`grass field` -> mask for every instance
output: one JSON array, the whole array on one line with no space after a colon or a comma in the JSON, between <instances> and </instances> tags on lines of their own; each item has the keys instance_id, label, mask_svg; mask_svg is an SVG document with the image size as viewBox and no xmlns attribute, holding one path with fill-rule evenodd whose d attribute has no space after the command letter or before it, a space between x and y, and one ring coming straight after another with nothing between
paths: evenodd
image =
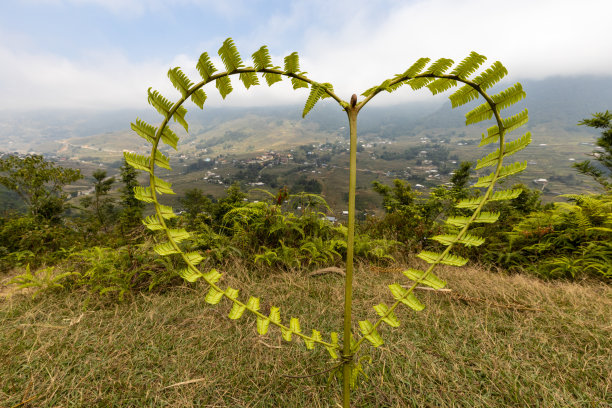
<instances>
[{"instance_id":1,"label":"grass field","mask_svg":"<svg viewBox=\"0 0 612 408\"><path fill-rule=\"evenodd\" d=\"M237 322L226 319L230 307L226 302L214 307L204 303L204 285L173 287L164 292L135 294L124 302L64 291L39 295L35 298L5 287L0 302L0 407L336 407L340 397L338 384L327 384L327 374L300 379L285 377L314 374L331 366L326 350L307 351L302 344L284 343L274 328L264 337L257 336L252 316ZM548 283L526 276L507 276L474 268L439 272L449 283L450 293L418 292L418 296L428 307L419 313L404 308L397 313L402 327L382 329L385 344L377 349L366 349L373 361L365 370L368 376L353 393L354 407L608 407L612 405L612 287L598 282ZM303 330L319 329L328 337L331 330L341 331L342 277L334 275L310 277L300 271L251 274L239 265L231 265L226 274L227 281L245 295L262 295L262 309L280 305L283 320L300 315ZM355 281L355 319L374 318L373 305L391 299L386 286L396 281L407 283L397 269L376 270L363 266L358 269Z\"/></svg>"}]
</instances>

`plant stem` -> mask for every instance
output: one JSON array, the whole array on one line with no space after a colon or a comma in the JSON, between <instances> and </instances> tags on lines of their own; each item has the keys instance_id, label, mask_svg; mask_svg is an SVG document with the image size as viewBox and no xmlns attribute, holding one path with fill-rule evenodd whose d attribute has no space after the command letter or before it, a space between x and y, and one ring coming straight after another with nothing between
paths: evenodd
<instances>
[{"instance_id":1,"label":"plant stem","mask_svg":"<svg viewBox=\"0 0 612 408\"><path fill-rule=\"evenodd\" d=\"M355 215L356 170L357 136L357 118L358 110L355 106L356 99L356 95L353 95L350 106L346 108L349 120L350 138L349 190L347 251L345 285L344 331L343 338L343 408L350 408L350 384L352 360L351 347L352 311L352 287L353 271Z\"/></svg>"}]
</instances>

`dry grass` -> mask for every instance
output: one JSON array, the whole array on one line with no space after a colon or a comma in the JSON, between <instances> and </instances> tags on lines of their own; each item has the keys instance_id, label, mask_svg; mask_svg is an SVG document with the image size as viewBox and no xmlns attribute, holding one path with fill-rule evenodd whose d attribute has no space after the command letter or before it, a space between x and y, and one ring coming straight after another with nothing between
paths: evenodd
<instances>
[{"instance_id":1,"label":"dry grass","mask_svg":"<svg viewBox=\"0 0 612 408\"><path fill-rule=\"evenodd\" d=\"M257 336L251 316L236 322L226 319L230 306L226 303L213 307L204 302L204 285L175 288L164 293L139 294L120 304L83 293L55 292L34 298L18 295L0 299L0 406L11 407L31 398L23 407L334 407L339 400L338 386L327 384L327 375L292 380L282 376L311 374L331 366L326 350L307 351L303 346L282 342L276 329L264 337ZM403 308L397 314L403 326L381 330L386 343L377 349L366 348L373 362L365 368L368 375L353 394L355 407L527 407L603 407L611 405L612 288L598 283L546 283L527 276L507 276L476 269L444 270L439 274L449 281L450 293L418 292L419 298L428 306L420 314ZM341 331L342 277L332 274L310 277L303 273L252 274L236 265L225 280L244 294L262 295L262 310L272 305L280 306L283 319L300 316L303 330ZM361 267L355 280L355 320L376 317L371 305L383 301L391 303L387 284L406 281L398 272Z\"/></svg>"}]
</instances>

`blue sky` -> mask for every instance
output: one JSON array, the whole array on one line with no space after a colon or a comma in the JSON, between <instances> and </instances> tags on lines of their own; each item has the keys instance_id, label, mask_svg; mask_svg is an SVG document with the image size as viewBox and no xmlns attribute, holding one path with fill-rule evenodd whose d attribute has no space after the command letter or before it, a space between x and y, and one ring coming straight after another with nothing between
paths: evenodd
<instances>
[{"instance_id":1,"label":"blue sky","mask_svg":"<svg viewBox=\"0 0 612 408\"><path fill-rule=\"evenodd\" d=\"M165 75L169 67L179 65L196 80L195 62L203 50L214 56L225 37L233 37L245 60L263 44L267 44L277 65L282 65L282 57L296 50L301 55L302 67L316 81L333 83L338 93L346 99L398 72L402 72L419 57L448 57L458 61L474 50L488 56L490 61L500 60L507 66L512 80L560 75L612 75L612 25L608 22L612 11L612 0L517 0L510 2L483 0L282 1L262 0L215 1L207 0L2 0L0 9L0 109L77 108L97 109L140 108L146 105L146 88L153 86L169 96L175 96ZM226 103L235 105L302 103L307 91L295 92L280 83L272 88L246 92L239 85ZM384 103L394 103L424 96L407 92L385 98ZM211 89L209 103L218 106L221 102Z\"/></svg>"}]
</instances>

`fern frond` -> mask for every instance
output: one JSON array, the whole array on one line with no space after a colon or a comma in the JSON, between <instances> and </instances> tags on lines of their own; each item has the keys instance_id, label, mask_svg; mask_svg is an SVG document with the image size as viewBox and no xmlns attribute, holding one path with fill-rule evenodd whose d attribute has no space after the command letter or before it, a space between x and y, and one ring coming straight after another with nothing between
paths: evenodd
<instances>
[{"instance_id":1,"label":"fern frond","mask_svg":"<svg viewBox=\"0 0 612 408\"><path fill-rule=\"evenodd\" d=\"M479 85L480 89L485 90L489 88L502 79L508 72L506 68L498 60L492 64L492 66L473 79L473 82Z\"/></svg>"},{"instance_id":2,"label":"fern frond","mask_svg":"<svg viewBox=\"0 0 612 408\"><path fill-rule=\"evenodd\" d=\"M165 181L161 179L156 176L154 176L155 184L155 191L161 194L169 194L173 195L175 194L171 187L171 183Z\"/></svg>"},{"instance_id":3,"label":"fern frond","mask_svg":"<svg viewBox=\"0 0 612 408\"><path fill-rule=\"evenodd\" d=\"M246 304L246 308L251 311L255 312L259 310L260 308L260 299L255 297L251 296L247 302Z\"/></svg>"},{"instance_id":4,"label":"fern frond","mask_svg":"<svg viewBox=\"0 0 612 408\"><path fill-rule=\"evenodd\" d=\"M414 294L409 292L398 284L393 284L388 286L394 298L414 310L417 311L423 310L425 306L418 300Z\"/></svg>"},{"instance_id":5,"label":"fern frond","mask_svg":"<svg viewBox=\"0 0 612 408\"><path fill-rule=\"evenodd\" d=\"M442 75L453 65L454 61L450 59L444 58L440 58L430 65L428 69L422 74Z\"/></svg>"},{"instance_id":6,"label":"fern frond","mask_svg":"<svg viewBox=\"0 0 612 408\"><path fill-rule=\"evenodd\" d=\"M430 238L447 246L455 243L459 243L469 247L474 246L478 246L482 245L486 239L468 234L467 234L460 239L453 235L444 234L446 235L438 235Z\"/></svg>"},{"instance_id":7,"label":"fern frond","mask_svg":"<svg viewBox=\"0 0 612 408\"><path fill-rule=\"evenodd\" d=\"M486 102L469 111L465 116L466 118L465 126L473 124L486 120L491 119L493 115L493 111L487 101Z\"/></svg>"},{"instance_id":8,"label":"fern frond","mask_svg":"<svg viewBox=\"0 0 612 408\"><path fill-rule=\"evenodd\" d=\"M499 212L482 212L471 222L476 223L493 223L497 221L499 217ZM445 221L445 223L461 228L468 224L470 218L466 217L458 216L448 217Z\"/></svg>"},{"instance_id":9,"label":"fern frond","mask_svg":"<svg viewBox=\"0 0 612 408\"><path fill-rule=\"evenodd\" d=\"M232 87L230 78L228 76L224 76L216 79L216 86L220 93L223 99L233 91L233 87Z\"/></svg>"},{"instance_id":10,"label":"fern frond","mask_svg":"<svg viewBox=\"0 0 612 408\"><path fill-rule=\"evenodd\" d=\"M264 44L259 50L252 54L252 57L255 69L259 71L266 68L270 68L273 66L270 54L268 48Z\"/></svg>"},{"instance_id":11,"label":"fern frond","mask_svg":"<svg viewBox=\"0 0 612 408\"><path fill-rule=\"evenodd\" d=\"M210 271L205 274L203 276L207 283L212 284L210 285L215 284L221 279L222 275L223 274L219 273L216 269L211 269Z\"/></svg>"},{"instance_id":12,"label":"fern frond","mask_svg":"<svg viewBox=\"0 0 612 408\"><path fill-rule=\"evenodd\" d=\"M185 98L189 90L193 85L193 82L189 80L189 78L181 71L179 67L176 67L169 70L167 75L173 85L181 94L183 98Z\"/></svg>"},{"instance_id":13,"label":"fern frond","mask_svg":"<svg viewBox=\"0 0 612 408\"><path fill-rule=\"evenodd\" d=\"M426 272L410 268L402 272L407 278L411 280L431 287L437 290L445 287L447 283L431 273L424 277L425 273Z\"/></svg>"},{"instance_id":14,"label":"fern frond","mask_svg":"<svg viewBox=\"0 0 612 408\"><path fill-rule=\"evenodd\" d=\"M135 123L131 123L131 129L135 131L136 133L147 141L152 144L155 142L156 129L151 125L137 118Z\"/></svg>"},{"instance_id":15,"label":"fern frond","mask_svg":"<svg viewBox=\"0 0 612 408\"><path fill-rule=\"evenodd\" d=\"M248 89L252 86L259 85L259 81L255 72L243 72L239 74L239 78L243 83L246 89Z\"/></svg>"},{"instance_id":16,"label":"fern frond","mask_svg":"<svg viewBox=\"0 0 612 408\"><path fill-rule=\"evenodd\" d=\"M212 63L209 56L207 52L204 52L200 57L197 64L196 63L196 68L204 81L208 81L209 79L217 70Z\"/></svg>"},{"instance_id":17,"label":"fern frond","mask_svg":"<svg viewBox=\"0 0 612 408\"><path fill-rule=\"evenodd\" d=\"M530 132L528 132L520 138L511 142L504 144L504 151L503 158L507 157L523 149L528 146L531 142L531 136ZM500 153L499 147L497 150L489 154L483 158L477 160L476 170L489 166L496 165L498 161Z\"/></svg>"},{"instance_id":18,"label":"fern frond","mask_svg":"<svg viewBox=\"0 0 612 408\"><path fill-rule=\"evenodd\" d=\"M154 161L157 166L170 170L171 170L171 168L169 164L169 159L158 150L156 150L155 153L155 159Z\"/></svg>"},{"instance_id":19,"label":"fern frond","mask_svg":"<svg viewBox=\"0 0 612 408\"><path fill-rule=\"evenodd\" d=\"M228 37L223 43L222 47L218 50L218 54L221 58L225 66L228 73L231 73L245 66L244 65L236 47L232 39Z\"/></svg>"},{"instance_id":20,"label":"fern frond","mask_svg":"<svg viewBox=\"0 0 612 408\"><path fill-rule=\"evenodd\" d=\"M176 216L176 214L174 214L172 207L164 205L159 204L158 207L158 211L161 216L165 219L169 219L177 217Z\"/></svg>"},{"instance_id":21,"label":"fern frond","mask_svg":"<svg viewBox=\"0 0 612 408\"><path fill-rule=\"evenodd\" d=\"M333 92L333 88L331 84L327 83L321 83L323 84L316 83L312 83L311 90L303 111L302 117L305 117L320 99L322 99L329 95L325 92L327 88Z\"/></svg>"},{"instance_id":22,"label":"fern frond","mask_svg":"<svg viewBox=\"0 0 612 408\"><path fill-rule=\"evenodd\" d=\"M361 94L362 96L367 97L368 97L375 92L378 88L378 86L374 86L370 88L369 88Z\"/></svg>"},{"instance_id":23,"label":"fern frond","mask_svg":"<svg viewBox=\"0 0 612 408\"><path fill-rule=\"evenodd\" d=\"M497 94L491 96L492 101L493 100L500 111L516 103L522 99L525 98L526 94L523 89L521 83L516 83L514 86L510 87L503 91Z\"/></svg>"},{"instance_id":24,"label":"fern frond","mask_svg":"<svg viewBox=\"0 0 612 408\"><path fill-rule=\"evenodd\" d=\"M218 304L221 300L223 297L224 292L217 290L215 287L211 286L210 287L204 300L208 303L212 305Z\"/></svg>"},{"instance_id":25,"label":"fern frond","mask_svg":"<svg viewBox=\"0 0 612 408\"><path fill-rule=\"evenodd\" d=\"M244 313L246 309L246 305L237 303L234 303L230 312L228 316L230 319L235 320L241 318Z\"/></svg>"},{"instance_id":26,"label":"fern frond","mask_svg":"<svg viewBox=\"0 0 612 408\"><path fill-rule=\"evenodd\" d=\"M168 229L167 232L171 239L177 243L182 242L182 241L190 238L190 234L184 229L183 228L179 229Z\"/></svg>"},{"instance_id":27,"label":"fern frond","mask_svg":"<svg viewBox=\"0 0 612 408\"><path fill-rule=\"evenodd\" d=\"M522 189L509 189L511 190L506 190L498 191L493 194L489 200L490 201L497 201L510 200L518 197L523 191Z\"/></svg>"},{"instance_id":28,"label":"fern frond","mask_svg":"<svg viewBox=\"0 0 612 408\"><path fill-rule=\"evenodd\" d=\"M154 251L161 256L165 256L173 254L177 254L181 252L180 251L174 247L174 245L170 242L164 242L166 243L159 244L154 246Z\"/></svg>"},{"instance_id":29,"label":"fern frond","mask_svg":"<svg viewBox=\"0 0 612 408\"><path fill-rule=\"evenodd\" d=\"M200 109L203 109L203 106L207 98L207 96L205 92L201 89L198 89L192 93L190 99L191 97L192 102L197 105Z\"/></svg>"},{"instance_id":30,"label":"fern frond","mask_svg":"<svg viewBox=\"0 0 612 408\"><path fill-rule=\"evenodd\" d=\"M400 75L403 77L412 78L421 72L430 61L430 58L420 58L409 68L402 74Z\"/></svg>"},{"instance_id":31,"label":"fern frond","mask_svg":"<svg viewBox=\"0 0 612 408\"><path fill-rule=\"evenodd\" d=\"M463 199L458 202L455 206L455 208L462 208L473 209L477 208L480 204L483 198L481 197L475 197L473 198Z\"/></svg>"},{"instance_id":32,"label":"fern frond","mask_svg":"<svg viewBox=\"0 0 612 408\"><path fill-rule=\"evenodd\" d=\"M506 134L511 132L522 126L528 122L528 110L526 109L521 112L508 118L502 119L503 126L505 130ZM479 147L495 142L499 139L499 129L497 125L495 125L487 129L487 136L483 135Z\"/></svg>"},{"instance_id":33,"label":"fern frond","mask_svg":"<svg viewBox=\"0 0 612 408\"><path fill-rule=\"evenodd\" d=\"M185 268L180 270L179 270L178 274L185 280L192 283L196 281L203 276L202 275L201 273L197 272L190 268Z\"/></svg>"},{"instance_id":34,"label":"fern frond","mask_svg":"<svg viewBox=\"0 0 612 408\"><path fill-rule=\"evenodd\" d=\"M523 162L516 162L511 164L507 166L502 167L499 174L499 179L510 176L519 172L523 171L527 166L527 161ZM492 173L487 176L480 177L476 183L472 187L481 188L487 188L491 183L494 177L494 173Z\"/></svg>"},{"instance_id":35,"label":"fern frond","mask_svg":"<svg viewBox=\"0 0 612 408\"><path fill-rule=\"evenodd\" d=\"M269 327L270 321L269 319L258 316L257 319L257 330L258 334L263 335L267 333Z\"/></svg>"},{"instance_id":36,"label":"fern frond","mask_svg":"<svg viewBox=\"0 0 612 408\"><path fill-rule=\"evenodd\" d=\"M331 332L331 343L336 347L332 347L326 346L325 347L330 355L333 359L338 359L338 354L336 353L336 349L339 348L338 345L338 333L334 332Z\"/></svg>"},{"instance_id":37,"label":"fern frond","mask_svg":"<svg viewBox=\"0 0 612 408\"><path fill-rule=\"evenodd\" d=\"M151 86L148 90L148 102L163 116L167 117L172 109L173 105L169 100L162 96L159 92L155 90L151 92ZM181 104L175 111L173 115L174 120L178 122L183 126L186 131L188 131L188 124L184 117L188 111Z\"/></svg>"},{"instance_id":38,"label":"fern frond","mask_svg":"<svg viewBox=\"0 0 612 408\"><path fill-rule=\"evenodd\" d=\"M176 150L177 150L177 145L179 138L174 131L173 131L168 127L164 128L164 129L161 137L162 141L168 145Z\"/></svg>"},{"instance_id":39,"label":"fern frond","mask_svg":"<svg viewBox=\"0 0 612 408\"><path fill-rule=\"evenodd\" d=\"M464 85L448 97L451 102L452 109L463 105L479 97L478 91L470 85Z\"/></svg>"},{"instance_id":40,"label":"fern frond","mask_svg":"<svg viewBox=\"0 0 612 408\"><path fill-rule=\"evenodd\" d=\"M432 95L436 95L436 94L444 92L453 87L457 85L457 81L453 79L443 78L439 78L432 82L427 85L427 88L431 91Z\"/></svg>"},{"instance_id":41,"label":"fern frond","mask_svg":"<svg viewBox=\"0 0 612 408\"><path fill-rule=\"evenodd\" d=\"M451 75L456 75L463 79L467 79L472 74L486 61L486 57L477 53L472 51L468 57L467 57L458 64L451 73Z\"/></svg>"},{"instance_id":42,"label":"fern frond","mask_svg":"<svg viewBox=\"0 0 612 408\"><path fill-rule=\"evenodd\" d=\"M369 320L365 320L363 321L359 321L359 326L361 332L364 336L374 347L378 347L384 343L380 335Z\"/></svg>"},{"instance_id":43,"label":"fern frond","mask_svg":"<svg viewBox=\"0 0 612 408\"><path fill-rule=\"evenodd\" d=\"M307 349L312 351L315 347L315 341L322 341L322 337L320 332L316 330L313 329L312 332L311 339L305 338L304 339L305 344Z\"/></svg>"},{"instance_id":44,"label":"fern frond","mask_svg":"<svg viewBox=\"0 0 612 408\"><path fill-rule=\"evenodd\" d=\"M138 186L134 187L134 194L136 199L147 203L151 203L156 201L150 188L151 187L147 187Z\"/></svg>"},{"instance_id":45,"label":"fern frond","mask_svg":"<svg viewBox=\"0 0 612 408\"><path fill-rule=\"evenodd\" d=\"M390 326L393 327L399 327L400 323L393 311L389 312L389 309L387 305L383 303L374 306L373 307L379 316L383 318L381 319Z\"/></svg>"},{"instance_id":46,"label":"fern frond","mask_svg":"<svg viewBox=\"0 0 612 408\"><path fill-rule=\"evenodd\" d=\"M465 265L468 261L467 259L453 254L448 253L441 257L442 254L431 251L422 250L417 256L419 258L431 264L437 264L439 263L447 265L456 266L461 266Z\"/></svg>"},{"instance_id":47,"label":"fern frond","mask_svg":"<svg viewBox=\"0 0 612 408\"><path fill-rule=\"evenodd\" d=\"M154 231L156 230L160 230L164 229L164 228L158 218L157 215L152 215L148 216L142 221L145 226L150 230Z\"/></svg>"},{"instance_id":48,"label":"fern frond","mask_svg":"<svg viewBox=\"0 0 612 408\"><path fill-rule=\"evenodd\" d=\"M434 81L434 78L426 77L420 77L418 78L412 79L408 81L407 82L413 90L417 90L422 88L431 82Z\"/></svg>"},{"instance_id":49,"label":"fern frond","mask_svg":"<svg viewBox=\"0 0 612 408\"><path fill-rule=\"evenodd\" d=\"M300 74L302 75L306 73L300 72L299 61L299 57L296 51L284 58L284 69L286 73L295 74ZM297 78L291 78L292 86L293 84L293 89L296 89L304 87L308 88L308 83L301 80Z\"/></svg>"},{"instance_id":50,"label":"fern frond","mask_svg":"<svg viewBox=\"0 0 612 408\"><path fill-rule=\"evenodd\" d=\"M127 164L136 169L145 171L151 174L150 163L150 158L135 153L127 152L123 152L124 158Z\"/></svg>"},{"instance_id":51,"label":"fern frond","mask_svg":"<svg viewBox=\"0 0 612 408\"><path fill-rule=\"evenodd\" d=\"M199 252L190 252L185 254L185 256L188 261L192 265L197 265L203 261L204 257L201 256Z\"/></svg>"}]
</instances>

